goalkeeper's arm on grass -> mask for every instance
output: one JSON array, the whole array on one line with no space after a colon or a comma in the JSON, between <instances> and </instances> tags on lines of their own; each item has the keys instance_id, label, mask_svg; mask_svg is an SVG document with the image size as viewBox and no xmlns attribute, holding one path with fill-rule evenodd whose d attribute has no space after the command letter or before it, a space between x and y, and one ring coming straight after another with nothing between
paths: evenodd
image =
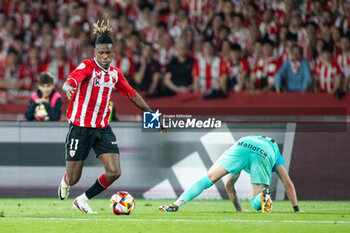
<instances>
[{"instance_id":1,"label":"goalkeeper's arm on grass","mask_svg":"<svg viewBox=\"0 0 350 233\"><path fill-rule=\"evenodd\" d=\"M297 197L295 188L293 183L290 178L287 170L284 165L281 164L277 166L277 173L284 186L286 190L287 195L292 205L295 212L304 212L300 209L299 209ZM234 187L234 185L238 179L240 174L241 173L239 173L234 176L231 174L229 174L225 185L226 191L230 199L237 211L242 212L248 211L244 209L243 209L239 201L238 196Z\"/></svg>"},{"instance_id":2,"label":"goalkeeper's arm on grass","mask_svg":"<svg viewBox=\"0 0 350 233\"><path fill-rule=\"evenodd\" d=\"M300 209L299 209L296 191L293 183L289 176L288 172L285 166L281 164L277 166L277 173L284 186L285 187L288 198L290 201L293 207L294 211L299 212L304 212Z\"/></svg>"},{"instance_id":3,"label":"goalkeeper's arm on grass","mask_svg":"<svg viewBox=\"0 0 350 233\"><path fill-rule=\"evenodd\" d=\"M235 208L238 212L247 212L248 210L243 209L241 205L237 194L235 189L234 185L238 179L240 175L240 172L233 176L230 172L229 174L225 185L226 191L231 201Z\"/></svg>"}]
</instances>

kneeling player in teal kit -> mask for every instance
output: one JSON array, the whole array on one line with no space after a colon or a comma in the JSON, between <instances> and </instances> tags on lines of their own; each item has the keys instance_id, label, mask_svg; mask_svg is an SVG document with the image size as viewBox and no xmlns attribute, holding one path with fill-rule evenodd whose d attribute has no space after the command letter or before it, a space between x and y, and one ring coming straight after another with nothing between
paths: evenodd
<instances>
[{"instance_id":1,"label":"kneeling player in teal kit","mask_svg":"<svg viewBox=\"0 0 350 233\"><path fill-rule=\"evenodd\" d=\"M230 172L230 176L227 180L226 185L226 190L237 211L244 211L241 206L235 192L234 185L243 169L250 174L253 193L251 200L251 204L254 209L264 212L271 212L272 207L271 192L269 187L271 183L271 174L272 170L276 171L286 188L287 194L292 204L295 211L300 211L298 207L295 189L293 184L290 179L277 144L273 139L263 136L248 136L242 138L227 150L223 154L219 159L209 170L208 175L198 181L188 189L171 205L164 205L159 207L159 211L176 212L184 204L198 196L204 190L212 186L217 181Z\"/></svg>"}]
</instances>

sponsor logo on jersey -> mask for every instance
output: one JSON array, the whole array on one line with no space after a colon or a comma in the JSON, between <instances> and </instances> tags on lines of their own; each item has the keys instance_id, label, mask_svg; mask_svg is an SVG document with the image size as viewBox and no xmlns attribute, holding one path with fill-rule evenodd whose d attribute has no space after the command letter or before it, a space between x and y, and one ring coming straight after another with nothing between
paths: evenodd
<instances>
[{"instance_id":1,"label":"sponsor logo on jersey","mask_svg":"<svg viewBox=\"0 0 350 233\"><path fill-rule=\"evenodd\" d=\"M247 143L243 141L241 141L237 143L237 145L251 150L252 151L258 154L259 155L266 157L267 155L267 153L262 149L258 146L250 144L251 143Z\"/></svg>"},{"instance_id":2,"label":"sponsor logo on jersey","mask_svg":"<svg viewBox=\"0 0 350 233\"><path fill-rule=\"evenodd\" d=\"M94 85L96 86L105 87L114 87L115 85L115 83L114 82L110 83L112 82L103 82L100 78L99 80L96 76L95 79Z\"/></svg>"}]
</instances>

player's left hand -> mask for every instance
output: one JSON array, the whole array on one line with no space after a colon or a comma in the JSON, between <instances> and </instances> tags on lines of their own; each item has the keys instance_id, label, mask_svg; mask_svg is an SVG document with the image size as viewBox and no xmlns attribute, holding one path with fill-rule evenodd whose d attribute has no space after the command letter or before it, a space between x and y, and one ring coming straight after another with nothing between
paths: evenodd
<instances>
[{"instance_id":1,"label":"player's left hand","mask_svg":"<svg viewBox=\"0 0 350 233\"><path fill-rule=\"evenodd\" d=\"M66 94L68 99L70 100L72 93L74 93L76 89L76 88L73 87L67 82L66 81L62 87L62 89Z\"/></svg>"}]
</instances>

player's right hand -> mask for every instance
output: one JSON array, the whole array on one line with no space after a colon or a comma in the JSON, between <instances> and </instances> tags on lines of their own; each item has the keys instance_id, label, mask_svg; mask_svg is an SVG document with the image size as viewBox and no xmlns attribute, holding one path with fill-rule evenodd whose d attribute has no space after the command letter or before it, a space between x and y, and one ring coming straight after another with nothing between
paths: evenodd
<instances>
[{"instance_id":1,"label":"player's right hand","mask_svg":"<svg viewBox=\"0 0 350 233\"><path fill-rule=\"evenodd\" d=\"M68 99L70 100L71 98L72 93L74 93L76 89L76 88L73 87L69 84L71 83L65 82L62 87L62 89L66 94Z\"/></svg>"}]
</instances>

